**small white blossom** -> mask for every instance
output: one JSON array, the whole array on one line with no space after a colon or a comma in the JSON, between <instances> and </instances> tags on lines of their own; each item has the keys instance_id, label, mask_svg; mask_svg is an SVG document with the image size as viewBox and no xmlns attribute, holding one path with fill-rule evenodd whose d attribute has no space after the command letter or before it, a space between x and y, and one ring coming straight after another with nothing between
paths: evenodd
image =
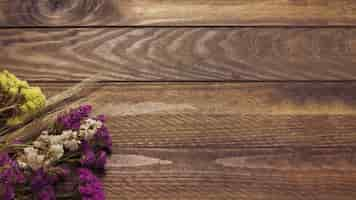
<instances>
[{"instance_id":1,"label":"small white blossom","mask_svg":"<svg viewBox=\"0 0 356 200\"><path fill-rule=\"evenodd\" d=\"M51 145L49 149L50 160L57 160L61 158L63 156L64 152L63 145L59 144L54 144L56 145Z\"/></svg>"},{"instance_id":2,"label":"small white blossom","mask_svg":"<svg viewBox=\"0 0 356 200\"><path fill-rule=\"evenodd\" d=\"M27 162L27 163L31 168L36 170L37 169L41 168L43 165L43 164L45 157L46 156L37 154L37 151L28 151L28 153L26 153L25 158Z\"/></svg>"},{"instance_id":3,"label":"small white blossom","mask_svg":"<svg viewBox=\"0 0 356 200\"><path fill-rule=\"evenodd\" d=\"M41 135L38 139L39 141L48 142L49 142L49 136L47 135Z\"/></svg>"},{"instance_id":4,"label":"small white blossom","mask_svg":"<svg viewBox=\"0 0 356 200\"><path fill-rule=\"evenodd\" d=\"M24 151L26 155L33 154L37 154L38 150L33 147L27 147L23 149L25 150Z\"/></svg>"},{"instance_id":5,"label":"small white blossom","mask_svg":"<svg viewBox=\"0 0 356 200\"><path fill-rule=\"evenodd\" d=\"M49 138L50 144L54 145L55 144L61 144L63 141L63 139L61 135L53 135L49 136Z\"/></svg>"},{"instance_id":6,"label":"small white blossom","mask_svg":"<svg viewBox=\"0 0 356 200\"><path fill-rule=\"evenodd\" d=\"M86 141L87 140L91 140L94 136L97 131L97 129L88 129L84 137Z\"/></svg>"},{"instance_id":7,"label":"small white blossom","mask_svg":"<svg viewBox=\"0 0 356 200\"><path fill-rule=\"evenodd\" d=\"M24 149L24 153L18 157L17 161L20 167L24 168L29 167L35 170L43 167L50 166L54 162L60 159L64 154L65 150L73 151L77 151L80 147L81 141L82 139L89 140L93 139L93 138L97 132L103 125L101 121L93 119L86 119L81 125L79 131L67 130L63 131L60 135L49 135L48 131L43 131L40 136L33 142L31 146Z\"/></svg>"},{"instance_id":8,"label":"small white blossom","mask_svg":"<svg viewBox=\"0 0 356 200\"><path fill-rule=\"evenodd\" d=\"M91 140L96 133L98 129L102 127L102 122L98 120L91 119L87 119L80 127L80 131L79 133L80 137L84 138L86 140Z\"/></svg>"},{"instance_id":9,"label":"small white blossom","mask_svg":"<svg viewBox=\"0 0 356 200\"><path fill-rule=\"evenodd\" d=\"M38 141L34 141L33 144L33 146L39 149L44 148L45 148L46 144L44 142Z\"/></svg>"},{"instance_id":10,"label":"small white blossom","mask_svg":"<svg viewBox=\"0 0 356 200\"><path fill-rule=\"evenodd\" d=\"M17 160L17 162L20 168L24 169L25 168L28 166L27 163L24 162L20 160Z\"/></svg>"},{"instance_id":11,"label":"small white blossom","mask_svg":"<svg viewBox=\"0 0 356 200\"><path fill-rule=\"evenodd\" d=\"M64 131L63 131L61 135L63 140L67 140L71 138L72 136L73 138L73 135L74 131L70 130L66 130Z\"/></svg>"},{"instance_id":12,"label":"small white blossom","mask_svg":"<svg viewBox=\"0 0 356 200\"><path fill-rule=\"evenodd\" d=\"M78 135L79 137L78 132L74 131L72 133L72 137L70 138L77 139L78 139Z\"/></svg>"},{"instance_id":13,"label":"small white blossom","mask_svg":"<svg viewBox=\"0 0 356 200\"><path fill-rule=\"evenodd\" d=\"M79 149L79 147L80 141L73 139L74 140L69 140L64 142L64 147L70 150L71 151L75 151Z\"/></svg>"}]
</instances>

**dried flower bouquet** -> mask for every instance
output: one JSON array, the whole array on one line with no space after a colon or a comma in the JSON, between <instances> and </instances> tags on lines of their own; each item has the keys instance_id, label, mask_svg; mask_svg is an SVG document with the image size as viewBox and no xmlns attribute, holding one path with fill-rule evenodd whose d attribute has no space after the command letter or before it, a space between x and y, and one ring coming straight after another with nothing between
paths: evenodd
<instances>
[{"instance_id":1,"label":"dried flower bouquet","mask_svg":"<svg viewBox=\"0 0 356 200\"><path fill-rule=\"evenodd\" d=\"M105 119L103 115L91 116L92 106L84 105L67 111L55 116L48 111L63 102L82 89L86 84L96 80L88 80L48 100L47 101L40 88L31 86L26 82L20 80L6 70L0 74L1 99L0 108L1 123L0 125L2 133L0 147L0 198L5 200L26 199L50 200L55 199L72 199L101 200L105 198L102 184L97 176L104 173L107 158L111 151L112 144L111 137L105 124ZM60 192L68 181L71 186L69 190Z\"/></svg>"}]
</instances>

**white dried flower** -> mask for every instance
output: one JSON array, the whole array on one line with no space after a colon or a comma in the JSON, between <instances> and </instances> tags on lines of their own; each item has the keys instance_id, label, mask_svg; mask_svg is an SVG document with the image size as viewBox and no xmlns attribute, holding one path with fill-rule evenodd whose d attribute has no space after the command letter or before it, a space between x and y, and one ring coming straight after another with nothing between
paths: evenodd
<instances>
[{"instance_id":1,"label":"white dried flower","mask_svg":"<svg viewBox=\"0 0 356 200\"><path fill-rule=\"evenodd\" d=\"M27 147L23 149L25 150L24 151L26 155L33 154L37 154L38 150L33 147Z\"/></svg>"},{"instance_id":2,"label":"white dried flower","mask_svg":"<svg viewBox=\"0 0 356 200\"><path fill-rule=\"evenodd\" d=\"M75 151L79 149L79 147L80 141L74 139L72 140L68 140L64 142L64 147L70 150L71 151Z\"/></svg>"},{"instance_id":3,"label":"white dried flower","mask_svg":"<svg viewBox=\"0 0 356 200\"><path fill-rule=\"evenodd\" d=\"M33 146L39 149L45 148L46 146L46 144L44 142L40 141L34 141L33 144Z\"/></svg>"},{"instance_id":4,"label":"white dried flower","mask_svg":"<svg viewBox=\"0 0 356 200\"><path fill-rule=\"evenodd\" d=\"M46 161L45 159L44 166L49 166L50 165L52 161L47 159Z\"/></svg>"},{"instance_id":5,"label":"white dried flower","mask_svg":"<svg viewBox=\"0 0 356 200\"><path fill-rule=\"evenodd\" d=\"M80 131L79 133L80 137L84 138L85 140L89 140L93 138L93 137L96 133L98 129L102 127L102 125L103 125L101 121L92 119L87 119L80 127Z\"/></svg>"},{"instance_id":6,"label":"white dried flower","mask_svg":"<svg viewBox=\"0 0 356 200\"><path fill-rule=\"evenodd\" d=\"M70 138L77 139L78 139L78 132L74 131L72 133L72 137Z\"/></svg>"},{"instance_id":7,"label":"white dried flower","mask_svg":"<svg viewBox=\"0 0 356 200\"><path fill-rule=\"evenodd\" d=\"M63 145L59 144L53 144L55 145L51 145L49 149L49 153L50 157L49 159L53 161L56 160L60 159L63 156L64 152Z\"/></svg>"},{"instance_id":8,"label":"white dried flower","mask_svg":"<svg viewBox=\"0 0 356 200\"><path fill-rule=\"evenodd\" d=\"M17 160L17 162L20 168L24 169L25 168L28 166L27 163L24 162L20 160Z\"/></svg>"},{"instance_id":9,"label":"white dried flower","mask_svg":"<svg viewBox=\"0 0 356 200\"><path fill-rule=\"evenodd\" d=\"M96 120L96 125L99 130L103 125L102 121Z\"/></svg>"},{"instance_id":10,"label":"white dried flower","mask_svg":"<svg viewBox=\"0 0 356 200\"><path fill-rule=\"evenodd\" d=\"M73 134L73 131L71 130L66 130L62 132L61 135L63 140L67 140L71 138Z\"/></svg>"},{"instance_id":11,"label":"white dried flower","mask_svg":"<svg viewBox=\"0 0 356 200\"><path fill-rule=\"evenodd\" d=\"M52 145L57 144L62 144L63 143L63 139L61 135L53 135L49 136L49 138L50 144L54 144Z\"/></svg>"},{"instance_id":12,"label":"white dried flower","mask_svg":"<svg viewBox=\"0 0 356 200\"><path fill-rule=\"evenodd\" d=\"M49 136L47 135L40 135L40 136L37 140L45 142L49 142Z\"/></svg>"},{"instance_id":13,"label":"white dried flower","mask_svg":"<svg viewBox=\"0 0 356 200\"><path fill-rule=\"evenodd\" d=\"M86 141L87 140L91 140L94 136L97 131L97 129L88 129L84 137Z\"/></svg>"},{"instance_id":14,"label":"white dried flower","mask_svg":"<svg viewBox=\"0 0 356 200\"><path fill-rule=\"evenodd\" d=\"M31 152L30 153L25 155L26 157L25 156L26 160L28 166L29 165L32 169L36 170L42 167L43 165L43 164L45 157L46 156L42 155L36 154L38 153L33 151Z\"/></svg>"},{"instance_id":15,"label":"white dried flower","mask_svg":"<svg viewBox=\"0 0 356 200\"><path fill-rule=\"evenodd\" d=\"M91 127L87 124L85 123L80 126L79 135L80 137L84 137L88 128Z\"/></svg>"}]
</instances>

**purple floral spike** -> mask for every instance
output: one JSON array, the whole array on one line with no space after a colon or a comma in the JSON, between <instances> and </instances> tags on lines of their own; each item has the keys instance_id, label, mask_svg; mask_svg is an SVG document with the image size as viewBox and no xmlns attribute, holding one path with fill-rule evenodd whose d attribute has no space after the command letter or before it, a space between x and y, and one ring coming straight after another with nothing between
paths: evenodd
<instances>
[{"instance_id":1,"label":"purple floral spike","mask_svg":"<svg viewBox=\"0 0 356 200\"><path fill-rule=\"evenodd\" d=\"M14 188L16 184L24 183L25 182L25 178L16 161L12 160L7 153L1 153L0 156L0 168L1 166L0 175L0 198L6 200L10 200L14 199L15 195Z\"/></svg>"},{"instance_id":2,"label":"purple floral spike","mask_svg":"<svg viewBox=\"0 0 356 200\"><path fill-rule=\"evenodd\" d=\"M83 141L81 145L81 150L83 154L80 161L81 165L85 167L92 168L95 164L96 159L95 154L92 148L88 142L87 141Z\"/></svg>"},{"instance_id":3,"label":"purple floral spike","mask_svg":"<svg viewBox=\"0 0 356 200\"><path fill-rule=\"evenodd\" d=\"M8 154L6 153L0 153L0 166L3 166L9 162L10 158Z\"/></svg>"},{"instance_id":4,"label":"purple floral spike","mask_svg":"<svg viewBox=\"0 0 356 200\"><path fill-rule=\"evenodd\" d=\"M18 165L16 161L12 160L7 153L1 153L0 156L0 167L2 168L0 172L0 183L13 184L23 183L25 180L24 174L23 174Z\"/></svg>"},{"instance_id":5,"label":"purple floral spike","mask_svg":"<svg viewBox=\"0 0 356 200\"><path fill-rule=\"evenodd\" d=\"M64 166L61 166L53 168L54 171L51 173L49 177L51 182L54 183L56 183L68 177L70 173L70 169L68 167Z\"/></svg>"},{"instance_id":6,"label":"purple floral spike","mask_svg":"<svg viewBox=\"0 0 356 200\"><path fill-rule=\"evenodd\" d=\"M71 130L79 129L81 120L88 117L91 112L92 108L90 105L83 105L85 106L80 106L79 108L71 110L69 113L59 117L58 116L57 123L61 124L64 128L65 129L73 129Z\"/></svg>"},{"instance_id":7,"label":"purple floral spike","mask_svg":"<svg viewBox=\"0 0 356 200\"><path fill-rule=\"evenodd\" d=\"M95 168L98 169L105 169L105 167L107 160L107 153L104 151L100 151L97 155L97 157L95 163Z\"/></svg>"},{"instance_id":8,"label":"purple floral spike","mask_svg":"<svg viewBox=\"0 0 356 200\"><path fill-rule=\"evenodd\" d=\"M98 128L97 134L96 132L95 138L100 147L110 153L111 153L112 149L112 139L110 134L109 133L108 129L103 125L99 130Z\"/></svg>"},{"instance_id":9,"label":"purple floral spike","mask_svg":"<svg viewBox=\"0 0 356 200\"><path fill-rule=\"evenodd\" d=\"M55 194L54 189L53 183L51 177L47 174L45 173L43 169L40 169L35 172L31 180L31 189L33 193L37 198L35 199L42 200L55 200L56 198Z\"/></svg>"},{"instance_id":10,"label":"purple floral spike","mask_svg":"<svg viewBox=\"0 0 356 200\"><path fill-rule=\"evenodd\" d=\"M100 115L96 117L96 120L98 120L102 122L103 124L106 120L106 116L104 115Z\"/></svg>"},{"instance_id":11,"label":"purple floral spike","mask_svg":"<svg viewBox=\"0 0 356 200\"><path fill-rule=\"evenodd\" d=\"M1 184L0 195L1 199L6 200L11 200L15 199L15 195L14 186L13 186L9 184Z\"/></svg>"},{"instance_id":12,"label":"purple floral spike","mask_svg":"<svg viewBox=\"0 0 356 200\"><path fill-rule=\"evenodd\" d=\"M81 165L84 167L88 168L101 170L105 169L105 167L107 160L107 152L102 150L98 151L100 152L95 152L88 142L84 141L83 141L81 145L82 156L80 160Z\"/></svg>"},{"instance_id":13,"label":"purple floral spike","mask_svg":"<svg viewBox=\"0 0 356 200\"><path fill-rule=\"evenodd\" d=\"M80 184L79 182L79 191L81 195L83 200L105 200L105 197L102 184L98 178L89 170L85 168L82 168L78 169L78 171Z\"/></svg>"},{"instance_id":14,"label":"purple floral spike","mask_svg":"<svg viewBox=\"0 0 356 200\"><path fill-rule=\"evenodd\" d=\"M37 194L37 199L40 200L55 200L56 198L55 192L53 187L52 186L48 186L46 187Z\"/></svg>"}]
</instances>

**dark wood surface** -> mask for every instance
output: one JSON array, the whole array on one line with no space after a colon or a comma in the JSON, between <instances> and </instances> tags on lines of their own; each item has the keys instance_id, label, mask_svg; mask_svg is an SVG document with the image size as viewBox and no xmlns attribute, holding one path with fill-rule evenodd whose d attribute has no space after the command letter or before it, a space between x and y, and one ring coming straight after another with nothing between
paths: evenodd
<instances>
[{"instance_id":1,"label":"dark wood surface","mask_svg":"<svg viewBox=\"0 0 356 200\"><path fill-rule=\"evenodd\" d=\"M146 25L164 25L168 26L181 25L179 26L218 25L222 26L229 25L240 25L242 26L263 25L324 26L335 25L333 26L341 25L348 26L355 25L356 13L355 14L356 2L352 0L248 0L136 0L25 0L0 0L0 26L6 27L27 26L121 26L135 25L137 26Z\"/></svg>"},{"instance_id":2,"label":"dark wood surface","mask_svg":"<svg viewBox=\"0 0 356 200\"><path fill-rule=\"evenodd\" d=\"M81 102L94 104L96 113L105 113L108 117L108 124L113 135L114 150L107 167L107 174L103 177L107 199L202 200L226 200L231 199L254 200L354 200L356 196L356 128L356 0L332 0L236 0L74 0L0 0L0 70L8 69L20 77L42 87L47 95L51 96L96 73L102 73L103 81L91 87L96 90Z\"/></svg>"},{"instance_id":3,"label":"dark wood surface","mask_svg":"<svg viewBox=\"0 0 356 200\"><path fill-rule=\"evenodd\" d=\"M108 199L267 199L353 199L355 195L356 163L356 114L356 83L348 83L195 83L104 83L94 86L95 90L81 103L90 103L96 107L95 112L108 114L108 124L113 135L114 147L113 154L108 165L108 172L104 179ZM55 83L40 83L49 96L63 90L73 84Z\"/></svg>"},{"instance_id":4,"label":"dark wood surface","mask_svg":"<svg viewBox=\"0 0 356 200\"><path fill-rule=\"evenodd\" d=\"M241 199L245 200L262 199L293 200L298 199L317 200L333 200L337 199L352 200L355 196L355 151L351 149L305 149L301 150L289 149L278 149L263 148L255 149L215 149L135 149L125 150L121 149L121 153L113 155L112 160L109 164L108 173L105 178L106 192L108 199L161 199L206 199L210 200L229 199Z\"/></svg>"},{"instance_id":5,"label":"dark wood surface","mask_svg":"<svg viewBox=\"0 0 356 200\"><path fill-rule=\"evenodd\" d=\"M277 81L302 80L356 80L356 28L238 28L95 28L75 29L71 28L53 29L0 29L0 53L1 65L9 69L26 80L63 81L77 81L88 77L94 73L103 73L106 81L220 81L273 80Z\"/></svg>"},{"instance_id":6,"label":"dark wood surface","mask_svg":"<svg viewBox=\"0 0 356 200\"><path fill-rule=\"evenodd\" d=\"M244 83L240 84L220 83L129 83L125 84L113 83L104 83L94 86L98 88L82 102L94 105L96 113L106 113L109 118L108 123L113 134L114 146L119 148L196 148L249 148L272 147L350 147L356 144L356 92L356 84L344 83ZM47 83L38 85L44 87L49 96L65 89L72 84Z\"/></svg>"}]
</instances>

